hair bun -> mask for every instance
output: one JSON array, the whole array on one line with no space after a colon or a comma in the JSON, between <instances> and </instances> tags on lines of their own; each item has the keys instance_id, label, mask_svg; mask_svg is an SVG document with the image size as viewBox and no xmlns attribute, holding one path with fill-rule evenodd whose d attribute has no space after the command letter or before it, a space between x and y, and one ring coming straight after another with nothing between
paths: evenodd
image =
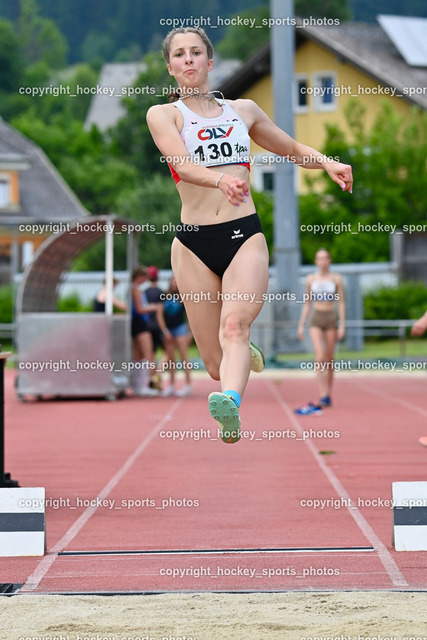
<instances>
[{"instance_id":1,"label":"hair bun","mask_svg":"<svg viewBox=\"0 0 427 640\"><path fill-rule=\"evenodd\" d=\"M174 88L169 92L168 97L168 102L171 103L172 103L180 99L181 95L181 93L178 88Z\"/></svg>"}]
</instances>

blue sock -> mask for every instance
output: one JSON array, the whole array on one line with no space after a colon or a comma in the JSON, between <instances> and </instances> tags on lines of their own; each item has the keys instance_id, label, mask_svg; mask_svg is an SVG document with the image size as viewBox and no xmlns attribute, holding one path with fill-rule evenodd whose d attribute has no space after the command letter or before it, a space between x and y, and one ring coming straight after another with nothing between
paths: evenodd
<instances>
[{"instance_id":1,"label":"blue sock","mask_svg":"<svg viewBox=\"0 0 427 640\"><path fill-rule=\"evenodd\" d=\"M231 397L235 403L237 407L240 407L241 401L241 396L235 391L231 390L227 390L223 392L226 395Z\"/></svg>"}]
</instances>

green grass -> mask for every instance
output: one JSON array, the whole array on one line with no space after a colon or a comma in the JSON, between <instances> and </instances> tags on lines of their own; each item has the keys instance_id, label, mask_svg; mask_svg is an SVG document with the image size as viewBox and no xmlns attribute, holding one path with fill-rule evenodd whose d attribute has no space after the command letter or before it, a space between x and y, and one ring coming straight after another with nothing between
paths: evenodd
<instances>
[{"instance_id":1,"label":"green grass","mask_svg":"<svg viewBox=\"0 0 427 640\"><path fill-rule=\"evenodd\" d=\"M400 341L397 339L374 342L372 341L365 342L363 351L353 351L346 348L344 344L339 344L335 354L335 359L383 359L422 357L427 357L427 339L408 339L405 341L403 354L402 351ZM314 360L314 356L312 352L300 352L302 353L283 354L277 355L277 360L281 362L300 360Z\"/></svg>"}]
</instances>

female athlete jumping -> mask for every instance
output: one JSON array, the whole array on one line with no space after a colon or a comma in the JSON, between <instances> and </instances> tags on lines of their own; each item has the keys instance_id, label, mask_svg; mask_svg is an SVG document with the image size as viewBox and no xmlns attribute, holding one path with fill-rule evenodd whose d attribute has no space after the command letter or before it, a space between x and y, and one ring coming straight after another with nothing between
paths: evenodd
<instances>
[{"instance_id":1,"label":"female athlete jumping","mask_svg":"<svg viewBox=\"0 0 427 640\"><path fill-rule=\"evenodd\" d=\"M222 392L209 395L209 410L222 427L222 440L235 443L240 437L239 407L251 370L262 370L264 358L261 350L249 342L250 326L261 310L263 296L268 286L268 255L267 246L249 189L250 139L267 150L285 157L308 168L324 168L332 179L344 190L352 190L352 175L350 166L328 160L312 148L298 143L276 126L252 100L241 99L230 101L216 99L209 90L209 73L213 65L213 47L203 29L188 27L171 31L164 40L163 51L169 73L178 83L179 99L172 103L152 106L147 113L147 122L156 145L168 161L181 198L181 228L172 244L171 266L184 302L190 327L206 368L212 378L221 381Z\"/></svg>"}]
</instances>

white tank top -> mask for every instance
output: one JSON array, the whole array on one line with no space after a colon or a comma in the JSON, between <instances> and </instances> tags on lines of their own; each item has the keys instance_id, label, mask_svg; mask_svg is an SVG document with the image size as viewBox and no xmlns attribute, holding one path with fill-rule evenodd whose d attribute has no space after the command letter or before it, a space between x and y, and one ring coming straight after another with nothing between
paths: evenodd
<instances>
[{"instance_id":1,"label":"white tank top","mask_svg":"<svg viewBox=\"0 0 427 640\"><path fill-rule=\"evenodd\" d=\"M332 280L323 280L315 279L311 284L311 293L314 294L312 297L315 301L329 301L327 302L333 301L337 299L335 295L336 291L336 283Z\"/></svg>"},{"instance_id":2,"label":"white tank top","mask_svg":"<svg viewBox=\"0 0 427 640\"><path fill-rule=\"evenodd\" d=\"M224 101L222 115L214 118L204 118L190 110L181 99L173 103L182 113L184 120L181 137L192 158L193 162L208 167L229 164L245 164L250 162L250 139L247 126L229 104Z\"/></svg>"}]
</instances>

